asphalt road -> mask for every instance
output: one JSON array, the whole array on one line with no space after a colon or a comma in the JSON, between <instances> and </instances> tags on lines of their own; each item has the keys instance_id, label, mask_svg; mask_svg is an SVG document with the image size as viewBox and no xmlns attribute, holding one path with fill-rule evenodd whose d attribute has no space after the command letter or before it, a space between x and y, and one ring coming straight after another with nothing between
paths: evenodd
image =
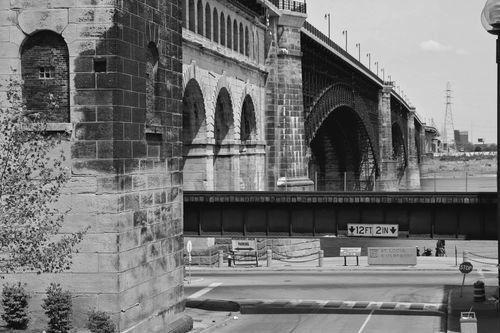
<instances>
[{"instance_id":1,"label":"asphalt road","mask_svg":"<svg viewBox=\"0 0 500 333\"><path fill-rule=\"evenodd\" d=\"M268 299L287 300L291 299L391 302L446 303L447 291L454 286L459 286L462 281L462 275L458 271L354 271L330 272L306 271L296 272L290 271L214 273L209 274L193 272L191 284L185 284L185 292L187 298L193 295L204 298L232 300L257 299ZM495 272L489 272L479 273L475 271L466 276L466 284L470 284L482 277L485 283L490 285L495 283L496 276ZM218 284L214 288L204 289L212 284Z\"/></svg>"},{"instance_id":2,"label":"asphalt road","mask_svg":"<svg viewBox=\"0 0 500 333\"><path fill-rule=\"evenodd\" d=\"M207 273L193 272L191 284L185 283L185 297L231 300L259 299L266 300L318 300L420 303L445 304L449 289L461 285L462 275L457 271L320 271L310 271L277 271L267 272L263 271L213 272ZM371 333L382 332L386 333L397 332L414 333L429 332L443 332L446 318L427 314L409 316L401 314L383 314L375 312L370 313L348 314L326 314L310 313L304 314L242 315L237 312L237 319L231 317L223 327L219 327L213 332L237 332L241 333L266 332L278 333L283 332L314 332ZM479 272L475 271L467 275L465 283L469 285L481 278L488 286L497 283L496 272Z\"/></svg>"},{"instance_id":3,"label":"asphalt road","mask_svg":"<svg viewBox=\"0 0 500 333\"><path fill-rule=\"evenodd\" d=\"M334 333L404 333L442 332L442 327L441 318L436 316L412 316L356 314L343 315L337 314L320 315L308 314L288 314L284 315L240 315L235 319L231 319L225 326L217 328L214 332L221 333L253 333L257 332L262 333L282 333L286 332L301 333L319 333L323 332Z\"/></svg>"}]
</instances>

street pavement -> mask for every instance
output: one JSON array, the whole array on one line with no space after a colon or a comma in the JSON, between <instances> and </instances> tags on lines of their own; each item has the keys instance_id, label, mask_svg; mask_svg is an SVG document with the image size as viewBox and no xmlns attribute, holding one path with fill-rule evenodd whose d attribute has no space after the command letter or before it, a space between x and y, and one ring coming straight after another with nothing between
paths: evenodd
<instances>
[{"instance_id":1,"label":"street pavement","mask_svg":"<svg viewBox=\"0 0 500 333\"><path fill-rule=\"evenodd\" d=\"M479 304L473 302L472 287L464 288L463 297L457 297L460 287L461 277L454 257L418 257L417 266L368 266L366 257L360 257L359 266L355 266L355 258L349 258L348 266L344 266L343 257L323 258L323 267L318 267L318 261L300 263L272 262L270 267L265 267L265 262L261 262L259 267L245 266L213 268L203 267L187 268L191 275L191 283L185 281L188 311L199 311L193 315L196 332L246 332L244 326L248 323L250 329L255 329L255 322L266 322L265 327L274 327L272 321L290 323L295 322L296 332L322 332L317 329L311 329L311 324L330 326L328 318L341 317L346 320L344 330L338 332L374 332L390 323L391 329L384 332L397 332L397 322L405 323L410 327L420 327L416 332L444 332L447 325L449 332L460 332L460 312L473 308L478 319L479 332L498 332L498 313L492 300ZM376 290L399 274L415 275L416 280L408 281L392 294L382 292L371 299L361 298L368 294L354 285L369 278L369 288ZM484 263L474 263L474 271L466 278L466 287L478 279L484 280L487 286L497 285L496 268L493 261L483 259ZM332 282L326 287L320 283L321 279L331 279L330 275L343 276L351 284L341 281L331 295L323 291L332 289ZM288 279L292 291L288 297L283 297L279 290ZM437 288L423 285L422 281L428 281L433 272L435 277L431 284L449 287ZM270 274L280 276L275 283L263 282L264 277ZM496 291L496 287L487 287L487 296L491 297ZM300 280L302 276L310 276L306 283ZM238 275L241 281L229 283ZM203 323L199 318L214 318ZM366 318L370 318L364 327L360 326ZM290 315L295 315L294 319L283 319ZM406 303L400 297L410 297ZM261 318L263 314L274 313L267 317ZM221 311L212 317L213 310ZM281 331L290 332L284 325ZM427 294L421 291L429 287ZM410 293L409 288L417 288ZM354 320L352 316L363 318ZM393 316L401 316L396 321ZM445 325L435 324L444 321ZM308 294L315 296L307 299ZM344 288L345 294L339 293ZM328 316L320 315L327 312Z\"/></svg>"}]
</instances>

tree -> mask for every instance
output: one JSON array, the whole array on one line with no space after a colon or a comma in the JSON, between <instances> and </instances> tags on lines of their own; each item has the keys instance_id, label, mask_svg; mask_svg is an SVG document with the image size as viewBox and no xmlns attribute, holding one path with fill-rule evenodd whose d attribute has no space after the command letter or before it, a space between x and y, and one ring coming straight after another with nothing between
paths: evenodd
<instances>
[{"instance_id":1,"label":"tree","mask_svg":"<svg viewBox=\"0 0 500 333\"><path fill-rule=\"evenodd\" d=\"M51 156L61 142L61 136L47 131L47 114L58 107L50 95L46 113L30 113L26 108L21 96L21 82L13 77L7 87L7 102L0 105L0 253L0 273L7 273L17 271L60 272L70 267L75 247L81 240L85 231L64 235L58 234L63 222L64 216L55 206L62 188L69 178L68 172L63 165L64 157L61 150L55 158Z\"/></svg>"}]
</instances>

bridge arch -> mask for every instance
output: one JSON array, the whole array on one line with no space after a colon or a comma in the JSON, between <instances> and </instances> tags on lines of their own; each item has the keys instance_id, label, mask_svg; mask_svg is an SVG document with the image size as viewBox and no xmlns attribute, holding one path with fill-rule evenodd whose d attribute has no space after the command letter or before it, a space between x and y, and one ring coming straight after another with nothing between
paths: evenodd
<instances>
[{"instance_id":1,"label":"bridge arch","mask_svg":"<svg viewBox=\"0 0 500 333\"><path fill-rule=\"evenodd\" d=\"M376 138L368 113L368 105L359 94L355 92L350 85L343 83L336 83L321 92L318 98L316 98L306 118L305 125L307 139L312 155L309 167L312 179L316 180L318 190L372 190L374 183L374 179L378 173L378 148L375 144Z\"/></svg>"}]
</instances>

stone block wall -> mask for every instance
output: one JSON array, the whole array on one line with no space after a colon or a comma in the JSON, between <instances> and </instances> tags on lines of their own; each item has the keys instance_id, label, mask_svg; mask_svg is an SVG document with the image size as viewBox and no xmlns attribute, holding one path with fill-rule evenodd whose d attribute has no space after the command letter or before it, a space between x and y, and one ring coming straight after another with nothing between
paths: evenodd
<instances>
[{"instance_id":1,"label":"stone block wall","mask_svg":"<svg viewBox=\"0 0 500 333\"><path fill-rule=\"evenodd\" d=\"M70 139L64 144L71 176L59 206L70 211L66 216L62 232L70 232L90 227L80 246L71 271L54 275L25 274L8 276L6 281L25 281L35 296L31 306L36 318L31 325L43 327L43 317L39 304L48 283L54 280L74 294L74 325L83 327L89 307L110 312L120 332L162 332L180 316L184 308L183 298L182 179L181 166L182 92L181 1L171 0L148 1L144 0L70 0L60 1L38 0L0 1L0 75L3 83L15 72L22 73L20 50L27 37L43 29L59 35L67 45L69 60L69 119L57 119L65 123L54 130L68 130ZM151 42L155 44L159 54L153 89L148 89L147 50ZM146 106L152 108L153 127L146 127ZM154 91L153 104L147 102L148 94ZM52 57L54 65L58 63L57 57Z\"/></svg>"}]
</instances>

